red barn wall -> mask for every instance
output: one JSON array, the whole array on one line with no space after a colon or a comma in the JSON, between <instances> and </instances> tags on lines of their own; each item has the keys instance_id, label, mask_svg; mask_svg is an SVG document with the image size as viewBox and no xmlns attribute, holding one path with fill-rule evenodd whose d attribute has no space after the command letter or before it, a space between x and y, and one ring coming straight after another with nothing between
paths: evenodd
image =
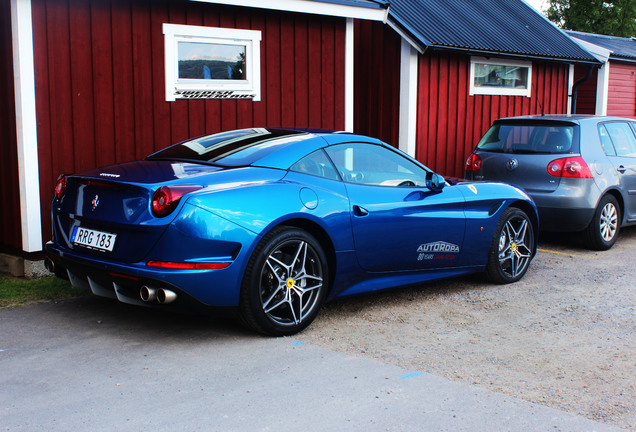
<instances>
[{"instance_id":1,"label":"red barn wall","mask_svg":"<svg viewBox=\"0 0 636 432\"><path fill-rule=\"evenodd\" d=\"M610 65L607 115L636 118L636 64L632 63L622 63L611 61Z\"/></svg>"},{"instance_id":2,"label":"red barn wall","mask_svg":"<svg viewBox=\"0 0 636 432\"><path fill-rule=\"evenodd\" d=\"M20 206L17 147L13 67L11 17L10 2L4 0L0 5L0 96L0 147L0 184L1 188L0 197L0 252L16 252L22 249L21 232Z\"/></svg>"},{"instance_id":3,"label":"red barn wall","mask_svg":"<svg viewBox=\"0 0 636 432\"><path fill-rule=\"evenodd\" d=\"M375 137L396 147L398 146L399 132L397 125L399 124L400 64L401 37L384 23L356 20L354 28L354 69L355 73L354 88L354 132Z\"/></svg>"},{"instance_id":4,"label":"red barn wall","mask_svg":"<svg viewBox=\"0 0 636 432\"><path fill-rule=\"evenodd\" d=\"M345 19L182 1L111 0L33 0L34 47L42 214L44 241L48 240L50 229L49 203L55 180L60 173L71 173L94 167L143 157L156 150L187 138L237 128L257 126L287 126L344 129L344 63ZM189 100L165 101L163 23L260 30L262 34L261 51L261 101L231 100Z\"/></svg>"},{"instance_id":5,"label":"red barn wall","mask_svg":"<svg viewBox=\"0 0 636 432\"><path fill-rule=\"evenodd\" d=\"M578 86L577 90L576 113L579 114L596 114L596 103L597 83L598 69L595 68L589 80L582 83ZM575 82L585 77L587 72L587 66L579 65L575 66L574 81Z\"/></svg>"},{"instance_id":6,"label":"red barn wall","mask_svg":"<svg viewBox=\"0 0 636 432\"><path fill-rule=\"evenodd\" d=\"M569 66L565 64L533 62L533 78L532 97L469 95L469 81L470 57L462 54L428 53L419 56L416 152L416 159L444 175L462 177L465 160L481 137L496 118L541 113L540 103L545 113L561 114L567 112L567 93ZM355 22L355 131L378 138L397 147L399 134L400 38L392 29L380 23L370 22Z\"/></svg>"},{"instance_id":7,"label":"red barn wall","mask_svg":"<svg viewBox=\"0 0 636 432\"><path fill-rule=\"evenodd\" d=\"M469 82L470 60L468 56L442 53L424 54L419 57L417 131L416 158L432 169L444 175L462 177L464 162L478 141L494 120L504 117L534 114L540 114L542 110L546 114L561 114L567 111L567 93L569 68L567 64L533 62L532 73L532 94L531 98L519 96L497 96L481 95L469 96Z\"/></svg>"}]
</instances>

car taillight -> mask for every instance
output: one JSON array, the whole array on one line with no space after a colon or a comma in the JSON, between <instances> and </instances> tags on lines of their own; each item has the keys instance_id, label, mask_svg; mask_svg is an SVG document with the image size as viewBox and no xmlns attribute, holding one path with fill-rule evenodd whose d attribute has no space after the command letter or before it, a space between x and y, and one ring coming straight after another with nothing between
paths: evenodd
<instances>
[{"instance_id":1,"label":"car taillight","mask_svg":"<svg viewBox=\"0 0 636 432\"><path fill-rule=\"evenodd\" d=\"M590 169L582 157L578 156L576 157L572 157L557 159L550 162L547 167L547 170L549 174L556 177L571 178L593 178Z\"/></svg>"},{"instance_id":2,"label":"car taillight","mask_svg":"<svg viewBox=\"0 0 636 432\"><path fill-rule=\"evenodd\" d=\"M151 204L152 213L157 217L163 217L171 213L177 205L182 196L190 192L201 189L203 186L195 185L176 185L174 186L164 186L155 191L152 197Z\"/></svg>"},{"instance_id":3,"label":"car taillight","mask_svg":"<svg viewBox=\"0 0 636 432\"><path fill-rule=\"evenodd\" d=\"M58 177L55 188L55 196L58 200L61 199L65 191L66 186L67 176L63 174Z\"/></svg>"},{"instance_id":4,"label":"car taillight","mask_svg":"<svg viewBox=\"0 0 636 432\"><path fill-rule=\"evenodd\" d=\"M480 170L482 165L482 161L480 157L477 155L473 153L471 153L471 154L467 159L465 163L465 171L474 172L474 171L478 171Z\"/></svg>"}]
</instances>

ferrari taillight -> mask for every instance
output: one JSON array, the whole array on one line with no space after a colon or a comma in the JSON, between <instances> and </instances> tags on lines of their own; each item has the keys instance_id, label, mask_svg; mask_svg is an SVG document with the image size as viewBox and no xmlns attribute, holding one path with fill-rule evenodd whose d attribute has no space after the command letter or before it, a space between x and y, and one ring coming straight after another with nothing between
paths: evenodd
<instances>
[{"instance_id":1,"label":"ferrari taillight","mask_svg":"<svg viewBox=\"0 0 636 432\"><path fill-rule=\"evenodd\" d=\"M590 169L582 157L578 156L576 157L572 157L557 159L550 162L547 167L547 170L549 174L556 177L571 178L593 178Z\"/></svg>"},{"instance_id":2,"label":"ferrari taillight","mask_svg":"<svg viewBox=\"0 0 636 432\"><path fill-rule=\"evenodd\" d=\"M64 193L66 188L67 176L63 174L58 177L55 188L55 196L58 200L61 199Z\"/></svg>"},{"instance_id":3,"label":"ferrari taillight","mask_svg":"<svg viewBox=\"0 0 636 432\"><path fill-rule=\"evenodd\" d=\"M471 153L471 154L467 159L465 163L465 171L470 172L480 171L482 165L482 161L480 157L474 153Z\"/></svg>"},{"instance_id":4,"label":"ferrari taillight","mask_svg":"<svg viewBox=\"0 0 636 432\"><path fill-rule=\"evenodd\" d=\"M176 185L174 186L164 186L155 191L152 197L151 204L152 213L157 217L163 217L171 213L177 205L182 196L188 193L202 188L202 186L196 185Z\"/></svg>"}]
</instances>

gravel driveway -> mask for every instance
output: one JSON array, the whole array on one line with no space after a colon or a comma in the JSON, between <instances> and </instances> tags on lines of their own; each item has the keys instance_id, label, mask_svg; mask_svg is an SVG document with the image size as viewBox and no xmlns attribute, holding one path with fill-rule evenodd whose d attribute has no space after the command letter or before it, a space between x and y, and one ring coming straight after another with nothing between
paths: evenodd
<instances>
[{"instance_id":1,"label":"gravel driveway","mask_svg":"<svg viewBox=\"0 0 636 432\"><path fill-rule=\"evenodd\" d=\"M499 286L486 283L479 276L454 279L386 293L343 300L328 304L311 327L299 335L302 340L327 348L416 370L429 371L456 381L510 395L627 429L636 430L636 227L623 229L615 248L599 253L584 249L575 236L544 236L540 242L540 249L524 279L516 284Z\"/></svg>"}]
</instances>

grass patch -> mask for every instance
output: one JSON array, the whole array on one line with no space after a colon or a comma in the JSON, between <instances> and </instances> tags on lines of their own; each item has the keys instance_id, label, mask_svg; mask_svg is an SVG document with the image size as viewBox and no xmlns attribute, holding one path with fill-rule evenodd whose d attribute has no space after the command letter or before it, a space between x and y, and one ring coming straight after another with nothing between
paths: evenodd
<instances>
[{"instance_id":1,"label":"grass patch","mask_svg":"<svg viewBox=\"0 0 636 432\"><path fill-rule=\"evenodd\" d=\"M0 309L21 306L28 304L45 301L53 301L86 295L87 291L85 290L73 288L68 281L55 277L49 277L27 280L29 279L18 278L7 275L0 274Z\"/></svg>"}]
</instances>

